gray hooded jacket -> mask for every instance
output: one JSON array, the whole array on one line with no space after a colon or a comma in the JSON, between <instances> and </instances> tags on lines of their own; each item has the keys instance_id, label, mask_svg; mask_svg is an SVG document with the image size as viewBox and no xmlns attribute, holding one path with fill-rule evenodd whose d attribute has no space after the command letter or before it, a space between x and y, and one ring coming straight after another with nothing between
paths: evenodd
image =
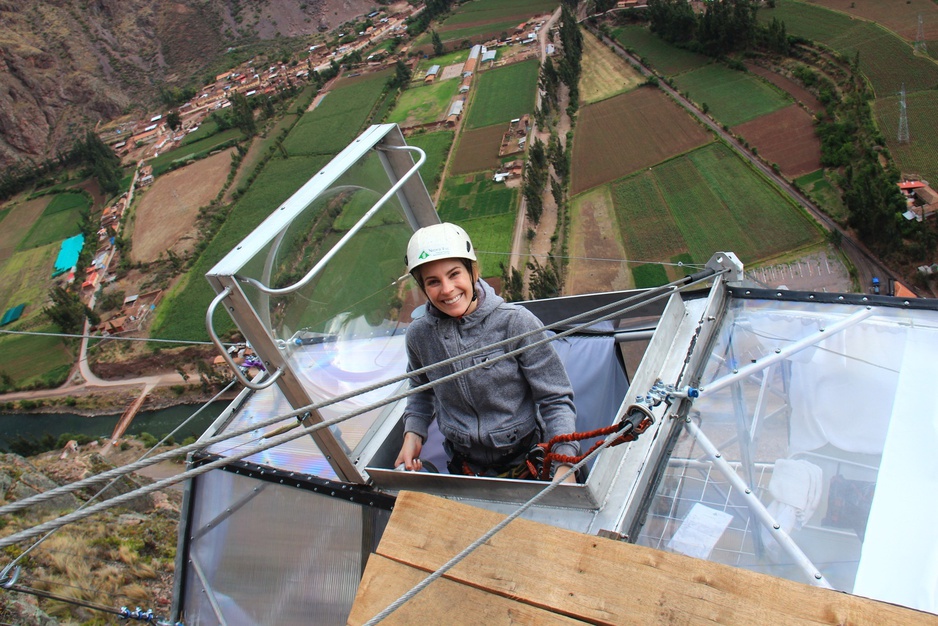
<instances>
[{"instance_id":1,"label":"gray hooded jacket","mask_svg":"<svg viewBox=\"0 0 938 626\"><path fill-rule=\"evenodd\" d=\"M405 432L413 432L426 440L430 423L436 416L439 428L452 450L464 454L471 462L487 466L508 455L522 452L520 444L535 428L540 428L542 442L546 442L556 435L574 432L576 419L572 388L563 365L552 346L547 344L498 362L409 397L404 415ZM460 319L446 316L428 303L426 315L414 321L407 329L406 340L410 371L542 327L540 321L527 309L505 302L481 279L476 285L480 301L476 310ZM411 378L411 387L419 386L475 364L483 363L516 348L534 343L544 337L543 332L519 341L486 351L473 357ZM576 455L579 445L566 443L554 447L556 453Z\"/></svg>"}]
</instances>

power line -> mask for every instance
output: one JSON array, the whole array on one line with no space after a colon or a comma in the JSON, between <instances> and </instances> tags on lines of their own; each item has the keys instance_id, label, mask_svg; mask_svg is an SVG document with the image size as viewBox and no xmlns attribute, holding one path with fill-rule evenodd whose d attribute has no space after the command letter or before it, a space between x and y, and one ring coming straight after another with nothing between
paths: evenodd
<instances>
[{"instance_id":1,"label":"power line","mask_svg":"<svg viewBox=\"0 0 938 626\"><path fill-rule=\"evenodd\" d=\"M575 260L596 261L635 264L655 264L680 267L684 267L701 269L705 267L705 264L698 264L678 262L672 262L652 261L597 257L544 254L529 253L521 256L527 256L558 259L565 260ZM495 256L513 256L515 253L507 252L494 252L479 250L477 248L476 253Z\"/></svg>"},{"instance_id":2,"label":"power line","mask_svg":"<svg viewBox=\"0 0 938 626\"><path fill-rule=\"evenodd\" d=\"M212 345L211 341L202 341L171 339L128 337L113 335L104 336L98 335L93 335L28 331L0 330L0 333L20 335L49 336L68 338L85 339L102 341L107 340L115 340L147 342L168 343L201 345ZM232 343L226 343L225 345L237 345Z\"/></svg>"}]
</instances>

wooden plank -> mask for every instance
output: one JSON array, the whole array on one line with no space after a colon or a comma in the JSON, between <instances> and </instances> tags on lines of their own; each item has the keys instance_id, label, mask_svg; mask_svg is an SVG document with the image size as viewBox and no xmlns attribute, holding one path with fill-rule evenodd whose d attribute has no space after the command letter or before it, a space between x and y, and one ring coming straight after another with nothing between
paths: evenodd
<instances>
[{"instance_id":1,"label":"wooden plank","mask_svg":"<svg viewBox=\"0 0 938 626\"><path fill-rule=\"evenodd\" d=\"M389 615L381 624L394 625L445 623L449 626L475 626L481 624L488 626L527 624L570 626L584 623L579 621L445 579L436 580L411 600ZM348 622L351 626L366 623L425 578L428 573L377 555L372 555L369 559Z\"/></svg>"},{"instance_id":2,"label":"wooden plank","mask_svg":"<svg viewBox=\"0 0 938 626\"><path fill-rule=\"evenodd\" d=\"M650 624L714 623L727 624L938 624L938 616L724 565L557 528L525 520L516 520L448 573L449 579L544 609L594 623L619 624L633 623ZM378 554L425 571L434 571L501 520L503 515L425 494L402 491L378 549ZM399 597L399 593L376 602L389 604Z\"/></svg>"}]
</instances>

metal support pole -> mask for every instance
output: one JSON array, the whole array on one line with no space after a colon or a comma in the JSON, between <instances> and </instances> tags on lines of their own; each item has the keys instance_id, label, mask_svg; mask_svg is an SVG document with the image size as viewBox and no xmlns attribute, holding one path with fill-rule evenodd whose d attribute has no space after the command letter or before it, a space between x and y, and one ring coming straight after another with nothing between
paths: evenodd
<instances>
[{"instance_id":1,"label":"metal support pole","mask_svg":"<svg viewBox=\"0 0 938 626\"><path fill-rule=\"evenodd\" d=\"M793 559L795 563L805 572L810 583L823 588L833 589L833 587L794 541L780 526L777 520L773 517L747 484L741 478L708 438L692 420L686 419L685 426L698 443L707 451L716 467L743 496L750 509L765 528L769 530L771 535L779 544Z\"/></svg>"},{"instance_id":2,"label":"metal support pole","mask_svg":"<svg viewBox=\"0 0 938 626\"><path fill-rule=\"evenodd\" d=\"M873 308L869 306L845 318L791 344L783 348L776 349L775 353L762 358L755 363L737 369L731 374L716 380L700 388L698 397L712 394L767 367L772 364L786 359L794 354L821 342L830 336L857 324L873 314Z\"/></svg>"}]
</instances>

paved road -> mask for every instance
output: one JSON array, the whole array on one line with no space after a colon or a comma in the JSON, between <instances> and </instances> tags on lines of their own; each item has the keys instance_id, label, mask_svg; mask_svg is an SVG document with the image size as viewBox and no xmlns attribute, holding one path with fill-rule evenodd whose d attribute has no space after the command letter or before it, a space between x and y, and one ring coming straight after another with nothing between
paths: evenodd
<instances>
[{"instance_id":1,"label":"paved road","mask_svg":"<svg viewBox=\"0 0 938 626\"><path fill-rule=\"evenodd\" d=\"M828 231L838 230L842 236L842 248L857 270L861 287L868 291L872 276L879 276L881 280L888 277L894 280L900 280L899 276L889 268L864 245L853 238L849 232L843 229L810 200L788 182L745 148L716 122L699 110L695 105L665 83L659 75L659 87L667 93L680 105L719 136L739 154L775 182L794 200L806 210ZM597 30L588 26L592 32L647 77L655 75L650 69L641 64L639 60L625 51L618 43L610 39Z\"/></svg>"}]
</instances>

